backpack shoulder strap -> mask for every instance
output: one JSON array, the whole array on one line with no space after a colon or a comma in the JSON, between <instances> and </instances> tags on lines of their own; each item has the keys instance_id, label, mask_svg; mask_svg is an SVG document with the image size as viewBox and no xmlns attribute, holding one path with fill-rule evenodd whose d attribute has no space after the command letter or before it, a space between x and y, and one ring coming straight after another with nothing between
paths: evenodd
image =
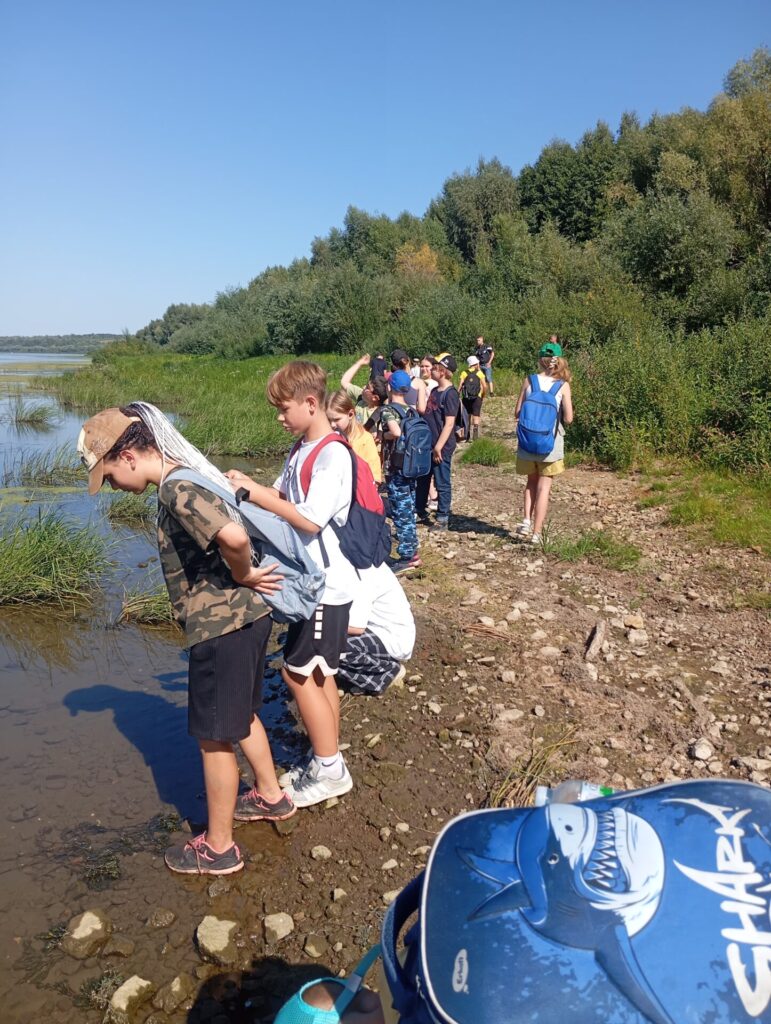
<instances>
[{"instance_id":1,"label":"backpack shoulder strap","mask_svg":"<svg viewBox=\"0 0 771 1024\"><path fill-rule=\"evenodd\" d=\"M307 495L311 480L313 468L316 460L321 451L329 444L335 442L340 442L350 449L350 446L345 438L337 432L333 432L323 437L304 462L300 474L300 482L303 493ZM301 442L297 442L292 451L292 455L298 449Z\"/></svg>"},{"instance_id":2,"label":"backpack shoulder strap","mask_svg":"<svg viewBox=\"0 0 771 1024\"><path fill-rule=\"evenodd\" d=\"M537 393L541 391L540 383L537 374L531 374L528 378L530 385L531 389L531 393Z\"/></svg>"},{"instance_id":3,"label":"backpack shoulder strap","mask_svg":"<svg viewBox=\"0 0 771 1024\"><path fill-rule=\"evenodd\" d=\"M388 407L396 412L402 420L408 417L409 413L413 411L410 407L404 407L399 405L395 403L388 403Z\"/></svg>"},{"instance_id":4,"label":"backpack shoulder strap","mask_svg":"<svg viewBox=\"0 0 771 1024\"><path fill-rule=\"evenodd\" d=\"M397 946L399 935L404 925L411 915L419 908L424 879L423 871L405 887L388 908L383 919L381 935L381 950L384 968L394 1006L400 1012L406 1011L413 1001L411 994L411 983L397 955Z\"/></svg>"},{"instance_id":5,"label":"backpack shoulder strap","mask_svg":"<svg viewBox=\"0 0 771 1024\"><path fill-rule=\"evenodd\" d=\"M185 466L178 466L166 475L164 482L174 479L189 482L216 495L234 508L238 508L238 501L234 493L205 477L197 471Z\"/></svg>"},{"instance_id":6,"label":"backpack shoulder strap","mask_svg":"<svg viewBox=\"0 0 771 1024\"><path fill-rule=\"evenodd\" d=\"M561 380L556 380L553 385L549 389L549 395L556 396L563 386L565 382Z\"/></svg>"}]
</instances>

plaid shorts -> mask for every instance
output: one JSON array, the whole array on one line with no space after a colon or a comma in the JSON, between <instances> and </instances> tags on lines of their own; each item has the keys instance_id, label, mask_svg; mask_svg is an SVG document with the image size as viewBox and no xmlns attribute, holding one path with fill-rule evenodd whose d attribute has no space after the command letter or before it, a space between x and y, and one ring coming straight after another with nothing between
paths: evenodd
<instances>
[{"instance_id":1,"label":"plaid shorts","mask_svg":"<svg viewBox=\"0 0 771 1024\"><path fill-rule=\"evenodd\" d=\"M369 630L365 630L361 635L348 636L346 649L341 655L337 678L338 684L341 688L364 694L382 694L400 671L400 662L392 657L386 650L381 640Z\"/></svg>"}]
</instances>

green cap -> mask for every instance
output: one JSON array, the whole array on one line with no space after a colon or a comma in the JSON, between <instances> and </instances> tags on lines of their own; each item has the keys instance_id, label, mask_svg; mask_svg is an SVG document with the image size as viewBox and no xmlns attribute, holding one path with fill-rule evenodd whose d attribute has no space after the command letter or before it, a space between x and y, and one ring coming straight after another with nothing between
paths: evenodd
<instances>
[{"instance_id":1,"label":"green cap","mask_svg":"<svg viewBox=\"0 0 771 1024\"><path fill-rule=\"evenodd\" d=\"M541 347L538 354L539 358L552 357L562 357L562 348L560 344L555 342L548 342Z\"/></svg>"}]
</instances>

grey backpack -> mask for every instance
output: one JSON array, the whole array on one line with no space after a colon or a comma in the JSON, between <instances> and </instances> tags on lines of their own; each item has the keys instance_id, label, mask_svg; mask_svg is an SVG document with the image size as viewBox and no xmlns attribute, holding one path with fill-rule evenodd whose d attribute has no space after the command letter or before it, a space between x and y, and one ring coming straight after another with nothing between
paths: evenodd
<instances>
[{"instance_id":1,"label":"grey backpack","mask_svg":"<svg viewBox=\"0 0 771 1024\"><path fill-rule=\"evenodd\" d=\"M284 520L220 486L189 467L176 467L165 479L185 480L218 496L238 512L252 543L255 561L261 568L278 562L277 572L283 576L280 590L271 594L259 594L271 611L274 619L279 622L290 622L310 619L318 604L325 585L325 576L310 556L297 531Z\"/></svg>"}]
</instances>

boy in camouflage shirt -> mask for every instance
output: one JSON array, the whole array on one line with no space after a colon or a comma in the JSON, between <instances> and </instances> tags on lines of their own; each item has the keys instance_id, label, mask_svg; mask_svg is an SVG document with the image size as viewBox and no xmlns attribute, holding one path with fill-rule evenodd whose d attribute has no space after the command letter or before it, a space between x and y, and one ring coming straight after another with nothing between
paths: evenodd
<instances>
[{"instance_id":1,"label":"boy in camouflage shirt","mask_svg":"<svg viewBox=\"0 0 771 1024\"><path fill-rule=\"evenodd\" d=\"M167 456L163 438L157 439L145 413L150 407L140 404L106 410L86 421L77 446L89 472L89 492L95 494L106 479L113 488L141 494L151 483L159 487L158 543L161 562L175 618L184 629L189 652L188 732L197 739L202 755L209 816L208 830L188 843L168 850L164 861L174 872L222 875L242 870L244 862L232 834L232 820L286 819L296 811L290 798L279 789L265 730L257 714L261 705L264 661L272 620L259 592L269 593L280 587L280 577L274 574L275 566L262 570L252 565L251 543L242 524L235 521L226 503L212 492L183 479L166 480L169 471L182 463ZM255 787L238 797L239 774L233 746L239 743L255 774ZM189 446L198 470L214 479L218 471Z\"/></svg>"}]
</instances>

